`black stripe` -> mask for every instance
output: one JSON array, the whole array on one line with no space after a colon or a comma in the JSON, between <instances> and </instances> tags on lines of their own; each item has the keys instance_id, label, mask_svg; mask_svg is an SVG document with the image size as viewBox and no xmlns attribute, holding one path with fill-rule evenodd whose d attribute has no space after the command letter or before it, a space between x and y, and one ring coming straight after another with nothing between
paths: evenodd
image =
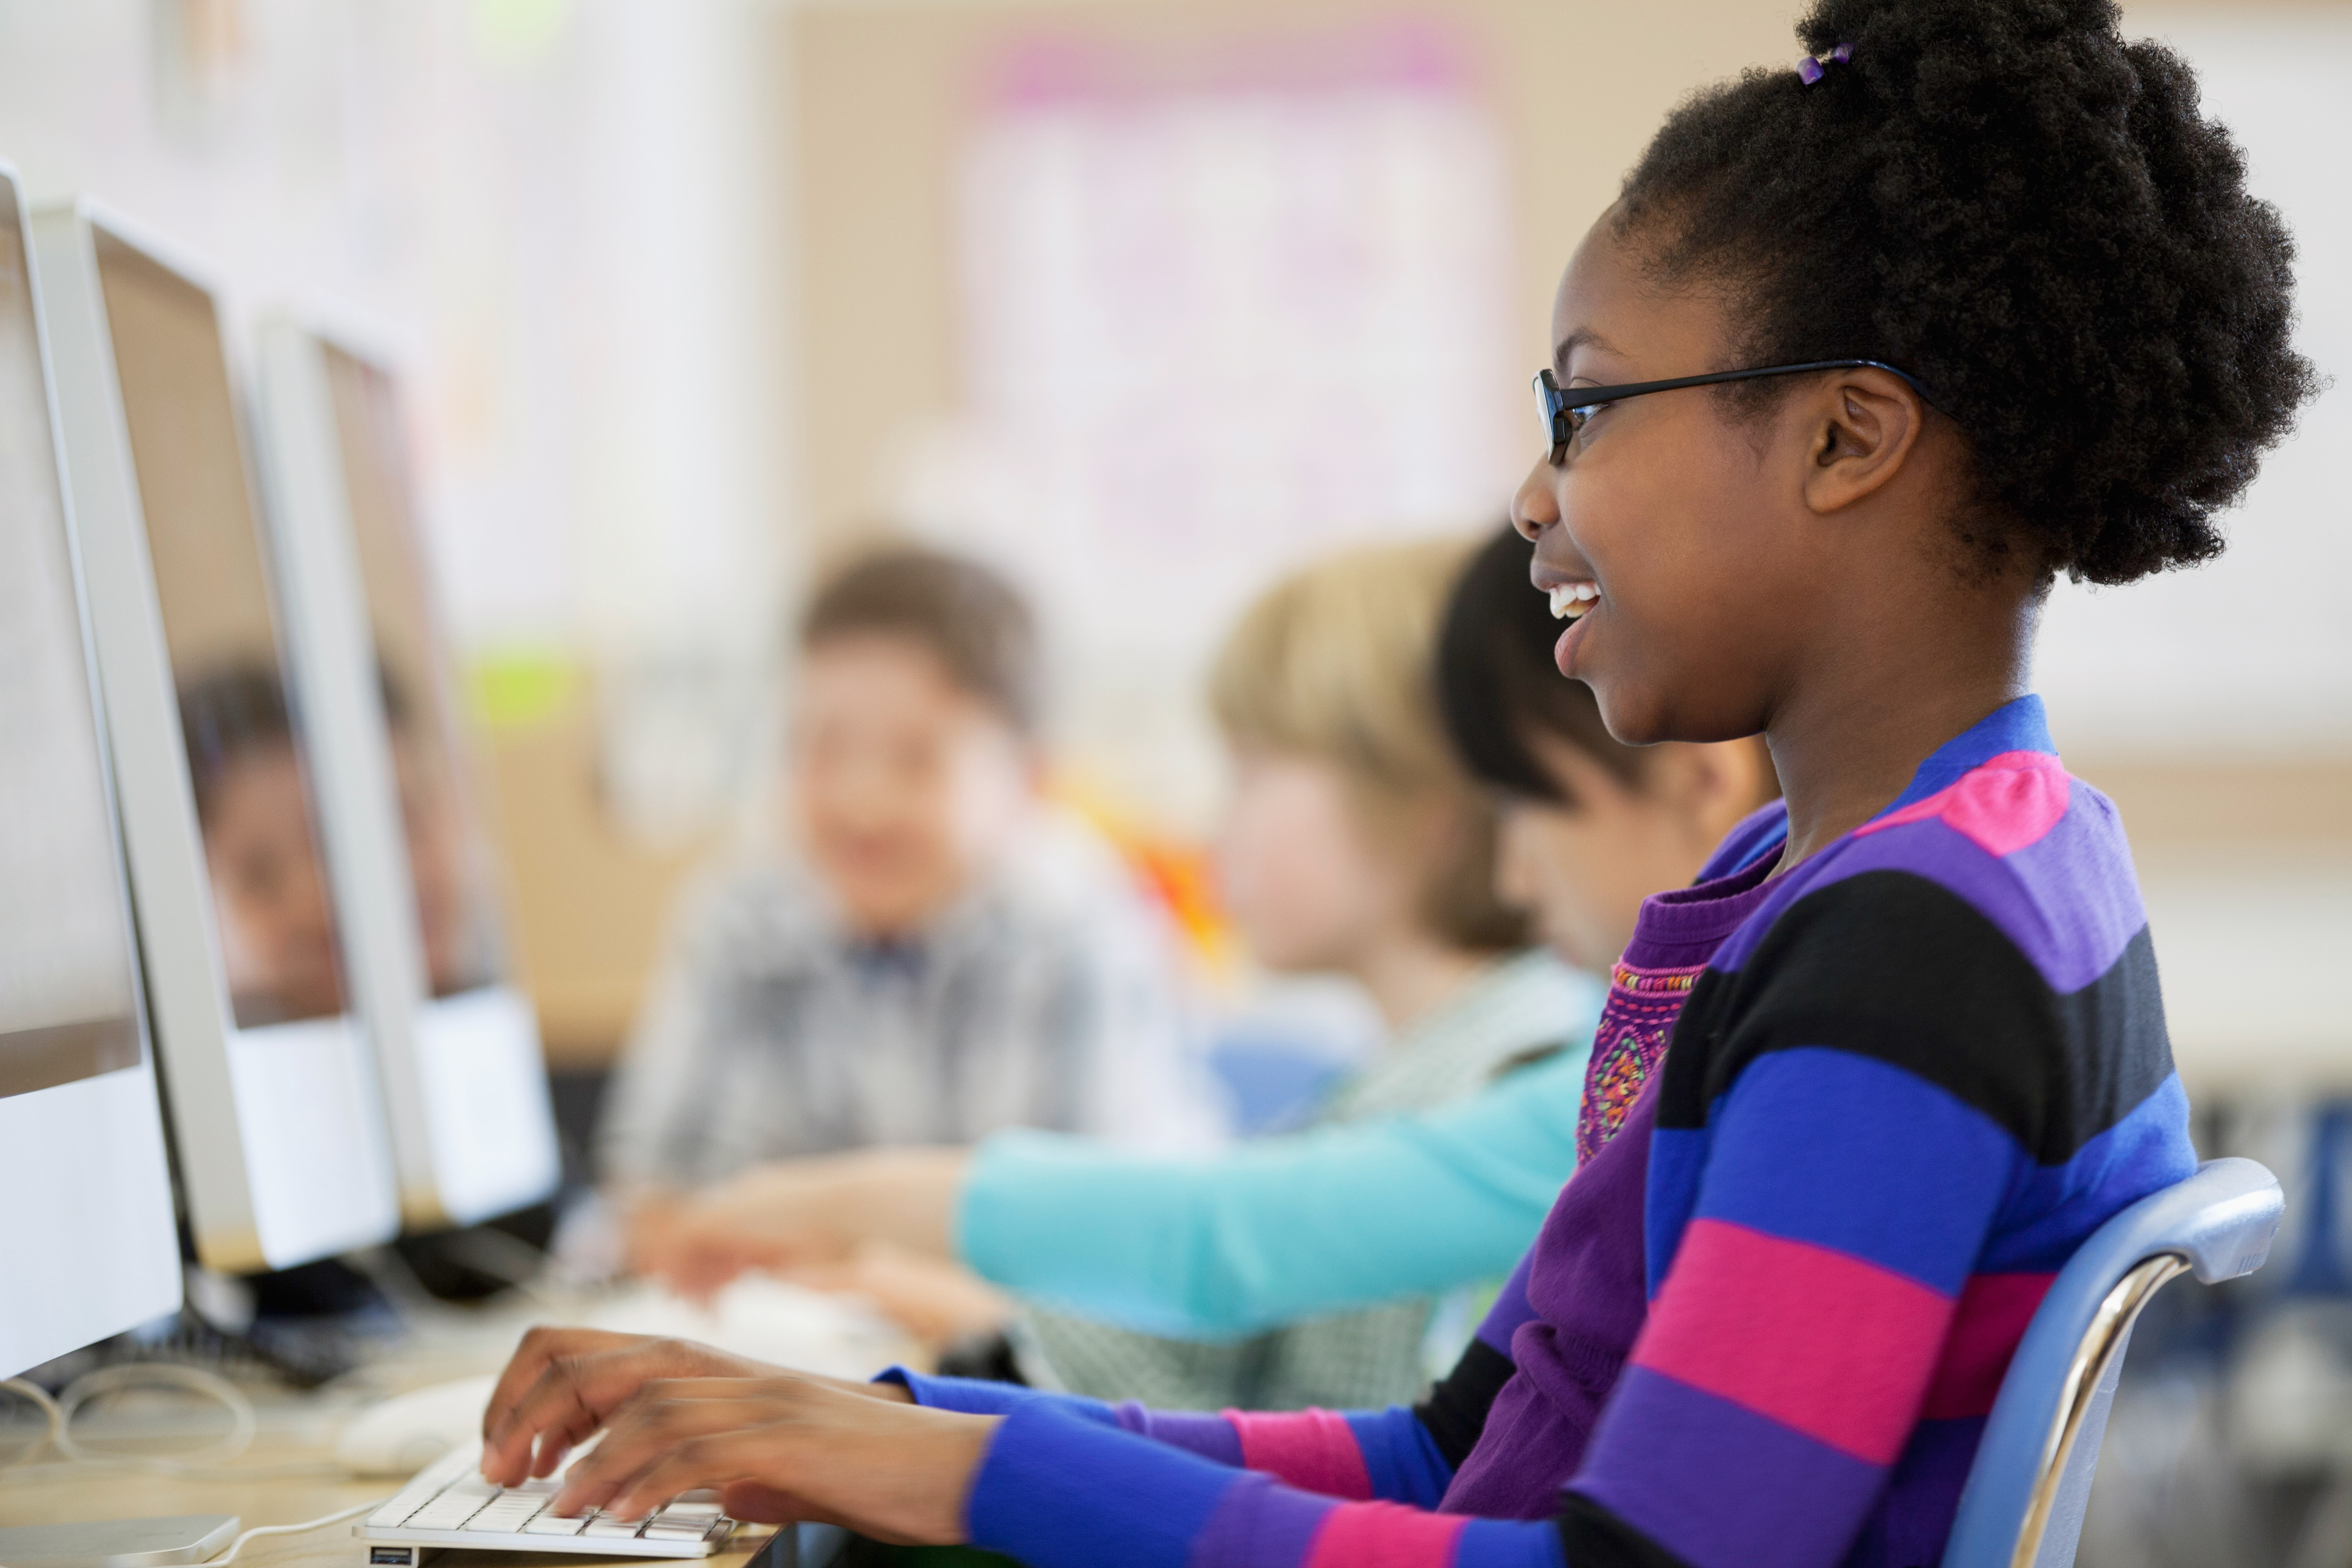
<instances>
[{"instance_id":1,"label":"black stripe","mask_svg":"<svg viewBox=\"0 0 2352 1568\"><path fill-rule=\"evenodd\" d=\"M1452 1468L1458 1472L1480 1437L1491 1405L1517 1368L1508 1357L1479 1340L1474 1340L1446 1378L1435 1384L1427 1398L1414 1406L1415 1414Z\"/></svg>"},{"instance_id":2,"label":"black stripe","mask_svg":"<svg viewBox=\"0 0 2352 1568\"><path fill-rule=\"evenodd\" d=\"M2002 1126L2043 1165L2060 1164L2142 1102L2173 1070L2151 939L2144 925L2105 973L2074 993L2055 994L2019 947L1971 904L1932 880L1906 871L1874 871L1839 881L1799 900L1781 914L1738 973L1704 972L1678 1019L1662 1080L1657 1125L1694 1130L1749 1062L1770 1050L1827 1046L1890 1063L1939 1086Z\"/></svg>"},{"instance_id":3,"label":"black stripe","mask_svg":"<svg viewBox=\"0 0 2352 1568\"><path fill-rule=\"evenodd\" d=\"M1555 1518L1569 1568L1689 1568L1684 1561L1598 1503L1571 1491L1562 1493L1562 1511Z\"/></svg>"}]
</instances>

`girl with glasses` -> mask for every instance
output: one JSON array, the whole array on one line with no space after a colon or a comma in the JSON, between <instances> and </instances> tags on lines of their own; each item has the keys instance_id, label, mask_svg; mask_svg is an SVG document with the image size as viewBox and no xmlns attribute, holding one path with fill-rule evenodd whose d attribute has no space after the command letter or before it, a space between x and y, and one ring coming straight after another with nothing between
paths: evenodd
<instances>
[{"instance_id":1,"label":"girl with glasses","mask_svg":"<svg viewBox=\"0 0 2352 1568\"><path fill-rule=\"evenodd\" d=\"M1749 73L1677 109L1570 261L1556 298L1544 449L1514 509L1565 629L1557 664L1592 689L1612 733L1633 743L1765 736L1786 796L1729 834L1695 885L1650 900L1618 964L1587 1080L1578 1171L1462 1363L1419 1405L1371 1412L1178 1416L899 1374L863 1391L778 1375L644 1385L664 1352L529 1343L493 1401L487 1464L507 1479L604 1423L605 1442L572 1471L562 1502L646 1510L677 1489L724 1483L736 1508L841 1520L886 1539L975 1542L1039 1567L1390 1564L1899 1568L1938 1557L1994 1392L2050 1278L2104 1219L2195 1167L2145 915L2115 809L2058 762L2029 679L2036 612L2057 574L2113 584L2216 554L2217 521L2315 385L2290 342L2292 242L2174 54L2122 37L2109 0L1822 0L1801 23L1802 68Z\"/></svg>"}]
</instances>

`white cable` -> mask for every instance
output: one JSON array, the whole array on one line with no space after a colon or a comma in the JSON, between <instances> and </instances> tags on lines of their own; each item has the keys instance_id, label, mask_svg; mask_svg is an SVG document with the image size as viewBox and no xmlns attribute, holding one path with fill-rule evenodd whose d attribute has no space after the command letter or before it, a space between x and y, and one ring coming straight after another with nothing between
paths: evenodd
<instances>
[{"instance_id":1,"label":"white cable","mask_svg":"<svg viewBox=\"0 0 2352 1568\"><path fill-rule=\"evenodd\" d=\"M200 1464L234 1458L250 1447L257 1430L257 1415L249 1398L223 1377L200 1368L165 1362L139 1362L101 1368L76 1379L67 1386L57 1402L58 1430L53 1443L64 1458L87 1461L110 1461L144 1457L87 1451L71 1435L71 1421L89 1398L123 1388L148 1385L176 1386L209 1397L229 1409L232 1426L217 1451L177 1456L158 1462Z\"/></svg>"},{"instance_id":2,"label":"white cable","mask_svg":"<svg viewBox=\"0 0 2352 1568\"><path fill-rule=\"evenodd\" d=\"M255 1438L257 1423L250 1400L231 1383L209 1372L172 1363L129 1363L91 1372L70 1384L55 1400L37 1385L18 1378L0 1381L0 1385L40 1406L48 1419L48 1431L25 1453L0 1466L0 1470L12 1471L0 1481L27 1481L62 1470L86 1467L117 1468L189 1479L247 1479L341 1476L343 1467L326 1461L296 1461L272 1465L233 1466L223 1463L246 1452ZM73 1417L92 1396L142 1384L176 1386L211 1397L229 1409L232 1426L216 1452L200 1451L191 1458L93 1452L73 1438L68 1428ZM60 1459L38 1465L30 1463L44 1446L55 1447Z\"/></svg>"},{"instance_id":3,"label":"white cable","mask_svg":"<svg viewBox=\"0 0 2352 1568\"><path fill-rule=\"evenodd\" d=\"M303 1533L326 1527L372 1510L391 1500L387 1497L352 1506L329 1515L297 1524L256 1527L243 1531L234 1539L223 1556L206 1560L199 1568L225 1568L236 1559L246 1542L257 1537Z\"/></svg>"},{"instance_id":4,"label":"white cable","mask_svg":"<svg viewBox=\"0 0 2352 1568\"><path fill-rule=\"evenodd\" d=\"M19 1395L43 1410L47 1425L43 1435L34 1440L23 1453L0 1463L0 1470L26 1464L37 1456L43 1448L58 1443L63 1432L63 1418L58 1403L45 1389L26 1380L12 1377L0 1381L0 1388Z\"/></svg>"}]
</instances>

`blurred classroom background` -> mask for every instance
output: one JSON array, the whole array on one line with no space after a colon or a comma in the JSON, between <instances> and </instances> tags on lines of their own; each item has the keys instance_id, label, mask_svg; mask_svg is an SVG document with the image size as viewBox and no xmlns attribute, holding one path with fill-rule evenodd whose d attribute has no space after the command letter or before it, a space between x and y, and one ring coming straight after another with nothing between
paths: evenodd
<instances>
[{"instance_id":1,"label":"blurred classroom background","mask_svg":"<svg viewBox=\"0 0 2352 1568\"><path fill-rule=\"evenodd\" d=\"M1525 399L1558 268L1660 116L1691 83L1792 55L1790 7L1730 0L1104 0L1048 5L993 0L18 0L0 4L0 139L38 200L93 192L208 255L238 306L298 292L358 310L410 368L432 555L486 736L525 973L574 1125L628 1028L679 880L759 821L791 615L812 577L885 529L954 544L1002 564L1042 605L1055 649L1056 790L1109 830L1195 938L1207 973L1233 983L1199 847L1221 786L1201 668L1238 605L1284 567L1351 540L1491 527L1532 451ZM2352 1553L2351 1278L2337 1229L2352 1196L2352 1016L2339 1001L2352 934L2352 4L2129 5L2126 25L2181 47L2301 242L2302 345L2336 381L2236 514L2218 564L2124 592L2060 586L2050 606L2039 679L2071 765L2117 799L2141 858L2176 1047L2210 1152L2254 1152L2287 1179L2293 1206L2281 1259L2221 1310L2142 1329L2084 1561L2344 1563Z\"/></svg>"}]
</instances>

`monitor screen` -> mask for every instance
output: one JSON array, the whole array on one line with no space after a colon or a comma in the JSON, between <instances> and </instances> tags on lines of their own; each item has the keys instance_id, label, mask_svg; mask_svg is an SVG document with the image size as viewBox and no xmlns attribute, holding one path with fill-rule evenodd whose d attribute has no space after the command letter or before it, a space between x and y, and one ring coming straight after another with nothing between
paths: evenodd
<instances>
[{"instance_id":1,"label":"monitor screen","mask_svg":"<svg viewBox=\"0 0 2352 1568\"><path fill-rule=\"evenodd\" d=\"M122 402L236 1022L241 1028L337 1015L345 1009L337 943L293 703L286 681L219 325L207 294L100 230L96 253Z\"/></svg>"},{"instance_id":2,"label":"monitor screen","mask_svg":"<svg viewBox=\"0 0 2352 1568\"><path fill-rule=\"evenodd\" d=\"M0 1098L17 1096L137 1066L142 1061L131 946L110 820L22 236L13 199L0 204Z\"/></svg>"},{"instance_id":3,"label":"monitor screen","mask_svg":"<svg viewBox=\"0 0 2352 1568\"><path fill-rule=\"evenodd\" d=\"M439 631L408 479L407 454L395 384L384 371L330 343L321 344L389 731L425 956L433 994L446 997L495 983L504 976L499 913L494 892L494 863L478 811Z\"/></svg>"}]
</instances>

